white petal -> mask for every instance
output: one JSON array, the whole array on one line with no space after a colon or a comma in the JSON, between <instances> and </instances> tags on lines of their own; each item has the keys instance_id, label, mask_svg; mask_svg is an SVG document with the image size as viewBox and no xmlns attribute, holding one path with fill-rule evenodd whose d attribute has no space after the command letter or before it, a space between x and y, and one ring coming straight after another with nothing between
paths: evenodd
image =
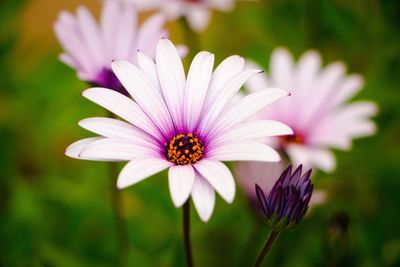
<instances>
[{"instance_id":1,"label":"white petal","mask_svg":"<svg viewBox=\"0 0 400 267\"><path fill-rule=\"evenodd\" d=\"M79 156L86 159L97 160L124 161L129 161L136 158L155 157L160 156L160 152L153 149L144 145L138 144L132 141L124 139L110 138L107 138L94 142L84 147Z\"/></svg>"},{"instance_id":2,"label":"white petal","mask_svg":"<svg viewBox=\"0 0 400 267\"><path fill-rule=\"evenodd\" d=\"M191 195L196 209L200 217L203 222L207 222L210 218L214 209L215 203L215 193L213 188L202 176L196 175Z\"/></svg>"},{"instance_id":3,"label":"white petal","mask_svg":"<svg viewBox=\"0 0 400 267\"><path fill-rule=\"evenodd\" d=\"M228 108L228 109L223 115L216 123L216 128L212 131L215 135L220 129L228 129L233 126L237 124L241 123L247 120L270 104L283 97L290 94L286 91L275 88L269 88L267 89L259 90L256 92L246 96L238 101Z\"/></svg>"},{"instance_id":4,"label":"white petal","mask_svg":"<svg viewBox=\"0 0 400 267\"><path fill-rule=\"evenodd\" d=\"M137 55L137 59L138 65L140 69L147 77L153 84L154 87L161 93L160 83L159 82L156 65L152 59L144 53L140 51L138 51Z\"/></svg>"},{"instance_id":5,"label":"white petal","mask_svg":"<svg viewBox=\"0 0 400 267\"><path fill-rule=\"evenodd\" d=\"M219 64L213 73L212 76L206 98L205 102L205 106L209 106L216 101L219 100L215 98L220 92L231 80L235 76L242 72L244 67L244 59L239 56L235 55L227 58Z\"/></svg>"},{"instance_id":6,"label":"white petal","mask_svg":"<svg viewBox=\"0 0 400 267\"><path fill-rule=\"evenodd\" d=\"M264 72L264 74L256 75L248 80L245 85L246 89L251 93L258 91L258 90L270 87L269 84L267 77ZM251 61L246 61L245 69L263 69L262 67L255 63Z\"/></svg>"},{"instance_id":7,"label":"white petal","mask_svg":"<svg viewBox=\"0 0 400 267\"><path fill-rule=\"evenodd\" d=\"M123 95L112 90L107 89L103 88L91 88L84 91L82 95L86 98L110 111L116 115L122 118L148 133L153 136L158 140L162 140L164 138L161 134L159 130L155 127L153 123L149 118L134 101L127 97Z\"/></svg>"},{"instance_id":8,"label":"white petal","mask_svg":"<svg viewBox=\"0 0 400 267\"><path fill-rule=\"evenodd\" d=\"M151 176L164 170L173 165L172 163L162 159L158 158L144 158L140 159L136 159L131 161L124 167L119 175L117 183L117 188L122 189L132 185L141 181Z\"/></svg>"},{"instance_id":9,"label":"white petal","mask_svg":"<svg viewBox=\"0 0 400 267\"><path fill-rule=\"evenodd\" d=\"M72 144L65 150L65 154L69 157L78 159L82 159L79 155L86 146L97 141L104 139L103 137L90 137L92 138L88 138L80 140Z\"/></svg>"},{"instance_id":10,"label":"white petal","mask_svg":"<svg viewBox=\"0 0 400 267\"><path fill-rule=\"evenodd\" d=\"M182 115L183 111L182 103L185 85L185 75L182 63L177 51L173 44L168 39L163 39L158 42L156 53L157 70L163 94L165 100L173 120L178 131L183 130L183 119Z\"/></svg>"},{"instance_id":11,"label":"white petal","mask_svg":"<svg viewBox=\"0 0 400 267\"><path fill-rule=\"evenodd\" d=\"M167 107L160 93L151 81L134 65L124 60L117 60L112 63L112 69L122 84L132 96L139 105L148 115L156 125L164 134L166 136L170 136L174 129L172 121Z\"/></svg>"},{"instance_id":12,"label":"white petal","mask_svg":"<svg viewBox=\"0 0 400 267\"><path fill-rule=\"evenodd\" d=\"M194 165L194 167L212 186L221 196L223 199L229 203L232 203L235 195L235 184L234 179L229 169L222 163L218 161L215 161L204 159Z\"/></svg>"},{"instance_id":13,"label":"white petal","mask_svg":"<svg viewBox=\"0 0 400 267\"><path fill-rule=\"evenodd\" d=\"M269 146L259 142L249 140L247 141L238 141L234 143L221 145L211 149L207 154L207 158L214 160L223 161L255 161L276 162L280 161L280 157L278 153L274 149Z\"/></svg>"},{"instance_id":14,"label":"white petal","mask_svg":"<svg viewBox=\"0 0 400 267\"><path fill-rule=\"evenodd\" d=\"M192 62L190 67L186 84L185 93L185 104L186 126L188 131L191 132L195 128L202 109L203 104L209 85L213 68L214 60L214 55L210 53L206 52L199 52L195 57Z\"/></svg>"},{"instance_id":15,"label":"white petal","mask_svg":"<svg viewBox=\"0 0 400 267\"><path fill-rule=\"evenodd\" d=\"M137 143L143 144L153 148L157 150L157 141L151 136L145 132L134 126L120 120L109 118L96 117L94 118L89 118L82 120L78 123L81 127L87 130L100 135L111 138L119 138L131 140Z\"/></svg>"},{"instance_id":16,"label":"white petal","mask_svg":"<svg viewBox=\"0 0 400 267\"><path fill-rule=\"evenodd\" d=\"M195 173L193 167L190 165L185 165L183 166L171 166L169 169L169 187L172 199L174 204L177 208L182 206L188 199L191 193L193 186L195 178Z\"/></svg>"},{"instance_id":17,"label":"white petal","mask_svg":"<svg viewBox=\"0 0 400 267\"><path fill-rule=\"evenodd\" d=\"M252 76L261 72L258 70L248 70L241 73L232 78L222 89L217 95L216 98L219 101L215 101L212 106L204 106L204 113L203 111L204 116L201 122L200 128L200 132L203 133L205 132L213 126L215 121L224 111L226 107L232 100L237 93L246 81Z\"/></svg>"},{"instance_id":18,"label":"white petal","mask_svg":"<svg viewBox=\"0 0 400 267\"><path fill-rule=\"evenodd\" d=\"M265 137L277 136L286 135L293 135L293 130L289 127L281 122L270 120L259 120L243 123L238 125L232 129L224 133L212 140L212 144L223 143L225 142L230 143L237 140L246 140L257 139Z\"/></svg>"},{"instance_id":19,"label":"white petal","mask_svg":"<svg viewBox=\"0 0 400 267\"><path fill-rule=\"evenodd\" d=\"M326 172L332 172L335 168L336 162L335 164L335 159L332 153L328 150L308 147L303 145L290 145L287 149L287 153L288 153L293 165L298 165L303 164L307 168L317 168L322 170Z\"/></svg>"}]
</instances>

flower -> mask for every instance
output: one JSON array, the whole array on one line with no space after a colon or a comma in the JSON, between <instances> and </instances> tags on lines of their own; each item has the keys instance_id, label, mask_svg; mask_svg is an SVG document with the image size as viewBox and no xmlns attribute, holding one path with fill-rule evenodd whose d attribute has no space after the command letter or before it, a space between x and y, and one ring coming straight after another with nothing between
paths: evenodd
<instances>
[{"instance_id":1,"label":"flower","mask_svg":"<svg viewBox=\"0 0 400 267\"><path fill-rule=\"evenodd\" d=\"M209 23L211 15L210 9L215 9L220 11L227 12L233 9L234 4L235 0L123 0L127 2L132 2L136 4L140 9L145 10L149 10L158 9L164 12L169 18L174 20L179 17L183 16L187 17L189 23L192 29L198 32L202 31L206 28Z\"/></svg>"},{"instance_id":2,"label":"flower","mask_svg":"<svg viewBox=\"0 0 400 267\"><path fill-rule=\"evenodd\" d=\"M255 185L258 202L266 218L268 223L273 230L278 232L291 229L299 224L300 221L307 211L313 190L313 186L310 179L311 173L311 169L302 175L302 164L292 173L292 166L290 165L281 175L267 196L265 196L264 192L259 185Z\"/></svg>"},{"instance_id":3,"label":"flower","mask_svg":"<svg viewBox=\"0 0 400 267\"><path fill-rule=\"evenodd\" d=\"M366 101L346 102L360 90L363 84L363 79L358 75L345 75L345 64L338 62L332 63L322 69L320 55L315 51L309 51L303 54L298 63L294 63L290 54L286 49L278 48L272 54L269 75L259 76L249 81L246 88L252 93L268 86L276 86L290 91L292 96L281 101L275 105L273 109L264 110L258 114L258 118L279 120L290 126L294 130L294 135L273 139L273 145L288 155L294 166L301 163L310 168L317 168L327 172L333 171L335 167L335 159L330 149L332 148L346 150L351 148L353 138L371 135L375 132L375 125L369 118L376 114L377 107L374 103ZM249 65L254 67L254 63Z\"/></svg>"},{"instance_id":4,"label":"flower","mask_svg":"<svg viewBox=\"0 0 400 267\"><path fill-rule=\"evenodd\" d=\"M121 4L111 0L105 0L102 10L100 23L97 23L92 15L86 7L80 6L77 10L76 16L66 11L62 11L54 25L55 34L66 52L60 55L60 60L77 71L77 74L80 79L88 82L95 86L99 86L109 88L125 94L128 94L112 71L110 65L112 60L117 59L124 59L136 65L136 52L139 48L153 58L157 42L165 33L163 27L165 20L163 16L158 14L151 17L138 27L137 12L133 4Z\"/></svg>"},{"instance_id":5,"label":"flower","mask_svg":"<svg viewBox=\"0 0 400 267\"><path fill-rule=\"evenodd\" d=\"M254 190L254 184L257 184L267 192L271 191L271 190L282 172L284 171L286 164L287 160L282 160L279 162L239 162L234 165L234 173L240 186L244 191L250 202L254 208L256 213L259 214L260 212L256 193ZM310 202L310 209L325 202L327 197L326 192L322 190L314 190Z\"/></svg>"},{"instance_id":6,"label":"flower","mask_svg":"<svg viewBox=\"0 0 400 267\"><path fill-rule=\"evenodd\" d=\"M129 161L118 176L117 187L122 189L141 181L163 170L168 169L169 185L172 201L176 207L182 206L191 196L201 219L208 222L213 210L216 190L227 203L234 201L235 185L231 171L220 161L280 161L279 154L269 146L256 140L260 137L291 134L291 129L280 122L259 120L249 121L252 116L271 103L287 95L286 91L274 88L268 88L249 95L235 102L232 100L246 80L261 71L257 70L244 70L244 59L238 56L232 56L226 59L213 71L214 55L207 52L199 52L192 62L186 79L181 60L174 45L167 39L161 39L157 45L155 62L143 52L138 52L138 67L122 60L113 62L112 68L116 76L135 100L113 91L102 88L92 88L83 92L83 96L107 109L128 122L109 118L91 118L80 121L80 126L101 136L80 140L67 148L66 154L72 158L103 161Z\"/></svg>"}]
</instances>

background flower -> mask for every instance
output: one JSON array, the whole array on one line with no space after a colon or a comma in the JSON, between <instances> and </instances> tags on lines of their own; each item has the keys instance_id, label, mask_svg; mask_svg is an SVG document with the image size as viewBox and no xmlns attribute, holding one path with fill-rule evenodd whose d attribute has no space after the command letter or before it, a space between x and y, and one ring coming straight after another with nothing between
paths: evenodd
<instances>
[{"instance_id":1,"label":"background flower","mask_svg":"<svg viewBox=\"0 0 400 267\"><path fill-rule=\"evenodd\" d=\"M100 23L96 22L93 16L87 8L83 6L79 7L75 16L67 11L60 12L58 19L54 25L55 32L59 41L66 52L60 55L60 60L72 68L76 70L79 78L96 86L100 86L108 88L127 94L126 90L122 86L111 70L111 61L115 59L124 59L136 64L136 53L138 48L153 58L156 45L159 39L167 33L163 30L164 20L163 16L158 14L151 17L144 22L139 26L137 11L133 4L126 3L122 4L112 0L105 0L102 9Z\"/></svg>"},{"instance_id":2,"label":"background flower","mask_svg":"<svg viewBox=\"0 0 400 267\"><path fill-rule=\"evenodd\" d=\"M352 144L352 139L370 135L375 132L375 125L369 118L376 114L376 105L369 101L358 101L347 103L363 86L363 78L358 75L345 75L346 68L343 63L339 62L332 63L322 69L320 55L315 51L309 51L303 54L298 63L294 62L288 50L279 47L272 54L270 64L269 74L249 81L246 87L249 92L255 92L260 88L271 86L277 86L291 92L292 96L276 104L273 109L265 110L258 114L261 119L274 119L285 122L294 130L294 135L272 140L275 147L287 153L290 159L294 165L304 164L308 168L314 167L329 172L335 169L335 160L330 148L349 150ZM254 67L254 62L249 65Z\"/></svg>"},{"instance_id":3,"label":"background flower","mask_svg":"<svg viewBox=\"0 0 400 267\"><path fill-rule=\"evenodd\" d=\"M257 70L244 70L244 60L237 56L226 58L213 73L214 55L207 52L200 52L193 60L186 79L181 60L176 49L168 39L161 39L156 50L156 63L142 52L138 52L138 68L126 61L115 61L112 65L113 71L135 101L118 93L102 88L94 88L84 91L83 96L107 109L128 122L106 118L92 118L79 121L80 126L102 136L84 139L72 144L65 153L73 158L103 161L129 161L119 175L117 185L121 189L137 183L165 169L169 169L169 186L172 199L176 207L181 207L191 196L200 217L204 221L208 221L215 206L215 189L228 204L233 201L235 194L235 185L231 171L220 161L259 161L276 162L280 160L278 153L269 146L256 141L259 138L292 134L292 130L281 122L264 120L248 122L248 119L271 103L287 95L286 91L273 88L266 88L232 103L233 99L247 79L261 71Z\"/></svg>"},{"instance_id":4,"label":"background flower","mask_svg":"<svg viewBox=\"0 0 400 267\"><path fill-rule=\"evenodd\" d=\"M157 9L163 11L169 18L174 20L184 15L187 18L190 25L194 30L199 31L203 31L207 26L211 18L211 9L215 9L221 11L227 12L233 9L234 3L237 0L123 0L126 2L132 2L136 4L140 9L147 10L152 10Z\"/></svg>"}]
</instances>

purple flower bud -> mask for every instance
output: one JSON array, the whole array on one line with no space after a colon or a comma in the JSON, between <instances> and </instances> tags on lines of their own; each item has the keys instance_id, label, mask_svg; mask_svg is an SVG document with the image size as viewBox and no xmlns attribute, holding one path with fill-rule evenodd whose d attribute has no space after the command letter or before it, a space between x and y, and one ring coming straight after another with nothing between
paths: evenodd
<instances>
[{"instance_id":1,"label":"purple flower bud","mask_svg":"<svg viewBox=\"0 0 400 267\"><path fill-rule=\"evenodd\" d=\"M281 175L267 196L265 195L263 190L256 184L256 193L259 204L270 226L276 231L288 230L298 225L300 221L307 211L312 194L313 186L310 179L311 173L311 169L302 175L302 164L292 173L292 166L290 165Z\"/></svg>"}]
</instances>

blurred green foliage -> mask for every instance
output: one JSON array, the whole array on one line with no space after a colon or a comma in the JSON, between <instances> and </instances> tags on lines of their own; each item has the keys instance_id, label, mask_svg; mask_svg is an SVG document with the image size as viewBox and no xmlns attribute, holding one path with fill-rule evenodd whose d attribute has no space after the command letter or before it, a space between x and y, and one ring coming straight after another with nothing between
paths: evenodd
<instances>
[{"instance_id":1,"label":"blurred green foliage","mask_svg":"<svg viewBox=\"0 0 400 267\"><path fill-rule=\"evenodd\" d=\"M340 266L374 267L400 267L400 148L400 2L371 0L300 1L262 0L257 2L239 2L234 12L229 14L215 13L209 29L200 36L201 48L217 53L217 62L232 54L238 54L253 59L266 67L272 49L281 45L289 48L296 57L309 48L320 50L326 63L335 60L342 60L348 64L349 72L361 73L366 79L365 89L356 97L376 101L381 109L376 120L380 130L376 136L356 141L352 152L337 152L338 170L330 175L320 173L316 178L317 187L326 190L330 196L327 203L313 210L297 230L282 235L265 266L327 267ZM105 111L81 97L80 92L87 86L76 79L74 72L56 60L60 49L51 35L47 36L47 40L26 38L26 24L35 29L37 19L47 17L51 22L57 14L42 12L29 17L23 16L29 7L47 3L43 1L1 0L0 5L0 171L0 267L44 266L48 267L113 266L116 261L116 236L111 204L111 184L105 163L80 161L67 158L63 153L65 148L74 141L91 135L77 127L76 122L84 117L104 115ZM174 208L170 199L165 173L123 191L124 214L129 231L129 255L124 261L126 266L185 266L181 238L181 211ZM194 258L198 266L251 266L269 230L255 218L243 193L239 191L234 203L230 206L218 199L214 215L208 224L202 224L195 213L192 217ZM172 39L179 39L179 31L170 33ZM49 33L52 26L50 22L45 26ZM60 0L58 9L64 8Z\"/></svg>"}]
</instances>

